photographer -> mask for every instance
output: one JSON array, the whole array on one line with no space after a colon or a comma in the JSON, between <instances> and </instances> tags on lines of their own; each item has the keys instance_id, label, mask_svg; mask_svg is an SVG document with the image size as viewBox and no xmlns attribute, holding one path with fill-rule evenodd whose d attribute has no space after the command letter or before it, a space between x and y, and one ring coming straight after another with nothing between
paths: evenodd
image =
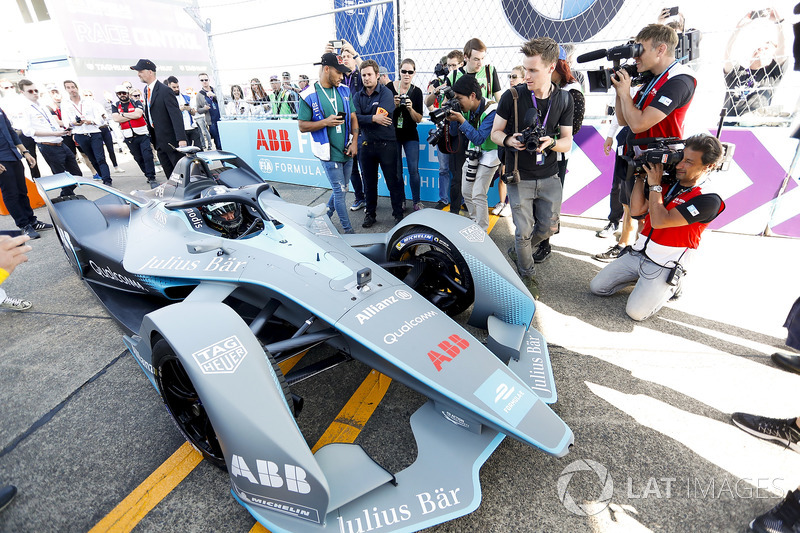
<instances>
[{"instance_id":1,"label":"photographer","mask_svg":"<svg viewBox=\"0 0 800 533\"><path fill-rule=\"evenodd\" d=\"M398 177L402 179L403 173L402 156L404 151L407 160L409 179L414 211L421 209L420 196L420 189L421 183L419 171L419 137L416 125L422 120L423 106L422 90L411 83L416 69L414 61L407 58L402 61L400 69L400 79L389 83L385 85L394 96L395 109L393 115L393 122L397 139Z\"/></svg>"},{"instance_id":2,"label":"photographer","mask_svg":"<svg viewBox=\"0 0 800 533\"><path fill-rule=\"evenodd\" d=\"M596 275L590 284L591 293L601 296L608 296L635 282L635 287L628 299L626 311L631 318L638 321L644 320L656 313L668 300L680 294L682 277L699 245L702 232L726 206L717 194L703 194L701 188L708 172L714 168L723 155L723 147L717 139L707 134L697 134L684 141L683 159L676 166L676 183L662 186L663 166L659 163L644 163L645 176L637 176L631 196L631 211L634 216L645 215L643 231L636 242ZM649 194L644 193L647 186Z\"/></svg>"},{"instance_id":3,"label":"photographer","mask_svg":"<svg viewBox=\"0 0 800 533\"><path fill-rule=\"evenodd\" d=\"M509 250L509 255L516 263L523 282L537 300L540 292L534 274L533 247L553 234L558 227L562 196L562 189L559 177L556 153L572 150L573 102L569 92L562 90L550 80L559 52L557 43L549 37L532 39L522 45L525 86L518 85L503 94L498 106L491 134L492 142L505 147L505 161L506 173L501 177L507 182L515 231L515 248Z\"/></svg>"},{"instance_id":4,"label":"photographer","mask_svg":"<svg viewBox=\"0 0 800 533\"><path fill-rule=\"evenodd\" d=\"M473 77L464 76L455 82L453 90L463 112L450 111L447 118L459 123L459 130L469 141L466 151L466 160L463 170L462 193L471 219L477 223L484 231L488 231L489 220L487 194L492 178L500 164L497 153L497 146L490 137L497 105L494 101L488 101L481 96L481 87Z\"/></svg>"},{"instance_id":5,"label":"photographer","mask_svg":"<svg viewBox=\"0 0 800 533\"><path fill-rule=\"evenodd\" d=\"M662 137L683 137L683 122L694 94L696 81L693 71L676 60L675 51L678 41L677 33L670 27L659 24L650 24L641 30L634 41L641 45L641 52L635 59L638 73L649 72L653 76L631 97L631 76L621 68L611 79L616 93L616 115L620 126L628 126L636 139ZM636 231L624 231L619 243L611 247L607 252L593 256L600 261L610 261L618 257L623 248L632 244ZM630 209L631 180L627 179L622 185L621 198L626 220ZM632 156L633 150L629 148L624 152Z\"/></svg>"}]
</instances>

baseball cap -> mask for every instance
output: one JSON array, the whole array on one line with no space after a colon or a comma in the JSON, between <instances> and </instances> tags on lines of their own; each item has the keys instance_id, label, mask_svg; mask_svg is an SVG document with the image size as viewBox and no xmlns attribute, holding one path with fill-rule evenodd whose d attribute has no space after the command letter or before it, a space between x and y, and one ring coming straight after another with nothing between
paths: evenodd
<instances>
[{"instance_id":1,"label":"baseball cap","mask_svg":"<svg viewBox=\"0 0 800 533\"><path fill-rule=\"evenodd\" d=\"M566 52L564 48L560 45L558 46L559 52L558 59L561 60L566 60L567 58Z\"/></svg>"},{"instance_id":2,"label":"baseball cap","mask_svg":"<svg viewBox=\"0 0 800 533\"><path fill-rule=\"evenodd\" d=\"M117 85L115 88L115 93L119 93L122 92L127 93L129 92L128 88L123 85Z\"/></svg>"},{"instance_id":3,"label":"baseball cap","mask_svg":"<svg viewBox=\"0 0 800 533\"><path fill-rule=\"evenodd\" d=\"M379 75L388 75L388 71L386 67L381 65L379 68Z\"/></svg>"},{"instance_id":4,"label":"baseball cap","mask_svg":"<svg viewBox=\"0 0 800 533\"><path fill-rule=\"evenodd\" d=\"M270 76L270 81L279 81L279 79L277 75L274 75Z\"/></svg>"},{"instance_id":5,"label":"baseball cap","mask_svg":"<svg viewBox=\"0 0 800 533\"><path fill-rule=\"evenodd\" d=\"M138 71L145 70L149 70L156 71L156 65L151 61L147 59L139 59L136 65L130 67L130 69Z\"/></svg>"},{"instance_id":6,"label":"baseball cap","mask_svg":"<svg viewBox=\"0 0 800 533\"><path fill-rule=\"evenodd\" d=\"M345 74L352 72L344 63L342 57L334 53L326 53L322 55L320 62L313 64L315 65L330 66Z\"/></svg>"},{"instance_id":7,"label":"baseball cap","mask_svg":"<svg viewBox=\"0 0 800 533\"><path fill-rule=\"evenodd\" d=\"M291 77L289 72L283 72L282 75L283 78L289 78Z\"/></svg>"}]
</instances>

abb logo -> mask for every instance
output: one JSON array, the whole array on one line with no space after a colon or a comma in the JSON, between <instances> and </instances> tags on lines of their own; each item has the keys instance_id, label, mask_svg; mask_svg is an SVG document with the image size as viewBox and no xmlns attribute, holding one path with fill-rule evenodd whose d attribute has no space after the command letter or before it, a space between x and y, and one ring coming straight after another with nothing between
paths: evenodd
<instances>
[{"instance_id":1,"label":"abb logo","mask_svg":"<svg viewBox=\"0 0 800 533\"><path fill-rule=\"evenodd\" d=\"M469 342L457 335L452 335L448 337L448 340L438 343L438 348L444 352L444 354L432 350L428 352L428 355L438 372L442 370L441 364L451 361L463 350L469 347Z\"/></svg>"},{"instance_id":2,"label":"abb logo","mask_svg":"<svg viewBox=\"0 0 800 533\"><path fill-rule=\"evenodd\" d=\"M262 149L269 151L278 151L287 152L291 151L291 143L289 139L289 134L287 130L267 130L267 137L265 137L263 130L259 129L257 132L257 143L256 150Z\"/></svg>"}]
</instances>

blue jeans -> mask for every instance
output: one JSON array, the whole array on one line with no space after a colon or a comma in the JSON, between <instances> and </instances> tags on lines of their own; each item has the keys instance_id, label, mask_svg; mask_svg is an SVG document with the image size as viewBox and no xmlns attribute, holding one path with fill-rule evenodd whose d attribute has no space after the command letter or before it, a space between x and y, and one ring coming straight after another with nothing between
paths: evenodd
<instances>
[{"instance_id":1,"label":"blue jeans","mask_svg":"<svg viewBox=\"0 0 800 533\"><path fill-rule=\"evenodd\" d=\"M403 177L403 165L402 152L405 152L409 175L409 181L413 203L416 204L420 202L420 187L421 183L419 171L419 140L410 140L397 143L398 171L398 177Z\"/></svg>"},{"instance_id":2,"label":"blue jeans","mask_svg":"<svg viewBox=\"0 0 800 533\"><path fill-rule=\"evenodd\" d=\"M439 201L448 204L449 202L449 191L451 179L451 175L449 165L449 155L441 152L437 148L437 156L439 163L439 181L438 185L439 191Z\"/></svg>"},{"instance_id":3,"label":"blue jeans","mask_svg":"<svg viewBox=\"0 0 800 533\"><path fill-rule=\"evenodd\" d=\"M89 157L90 161L101 177L104 184L111 185L112 182L108 165L105 160L103 139L100 132L88 134L74 134L74 138L85 155Z\"/></svg>"},{"instance_id":4,"label":"blue jeans","mask_svg":"<svg viewBox=\"0 0 800 533\"><path fill-rule=\"evenodd\" d=\"M350 177L350 181L352 184L355 195L355 200L358 201L365 202L365 197L363 181L359 169L359 165L357 161L355 161L352 168L352 172Z\"/></svg>"},{"instance_id":5,"label":"blue jeans","mask_svg":"<svg viewBox=\"0 0 800 533\"><path fill-rule=\"evenodd\" d=\"M332 194L327 204L329 211L335 210L338 215L344 231L348 232L352 231L352 227L349 218L348 210L345 199L348 188L348 180L352 172L353 160L351 159L344 163L329 161L320 161L326 173L332 188Z\"/></svg>"}]
</instances>

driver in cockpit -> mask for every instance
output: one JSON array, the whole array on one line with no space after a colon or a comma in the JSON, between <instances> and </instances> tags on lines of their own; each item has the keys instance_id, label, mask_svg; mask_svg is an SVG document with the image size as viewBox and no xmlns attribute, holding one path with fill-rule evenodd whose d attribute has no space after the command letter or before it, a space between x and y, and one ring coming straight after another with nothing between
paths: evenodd
<instances>
[{"instance_id":1,"label":"driver in cockpit","mask_svg":"<svg viewBox=\"0 0 800 533\"><path fill-rule=\"evenodd\" d=\"M204 219L211 228L220 232L224 238L235 239L244 235L247 231L252 229L245 223L245 216L243 213L243 206L236 202L228 201L221 201L221 202L205 204L200 208ZM219 195L223 195L229 192L228 188L221 186L214 186L202 192L201 198L206 199Z\"/></svg>"}]
</instances>

